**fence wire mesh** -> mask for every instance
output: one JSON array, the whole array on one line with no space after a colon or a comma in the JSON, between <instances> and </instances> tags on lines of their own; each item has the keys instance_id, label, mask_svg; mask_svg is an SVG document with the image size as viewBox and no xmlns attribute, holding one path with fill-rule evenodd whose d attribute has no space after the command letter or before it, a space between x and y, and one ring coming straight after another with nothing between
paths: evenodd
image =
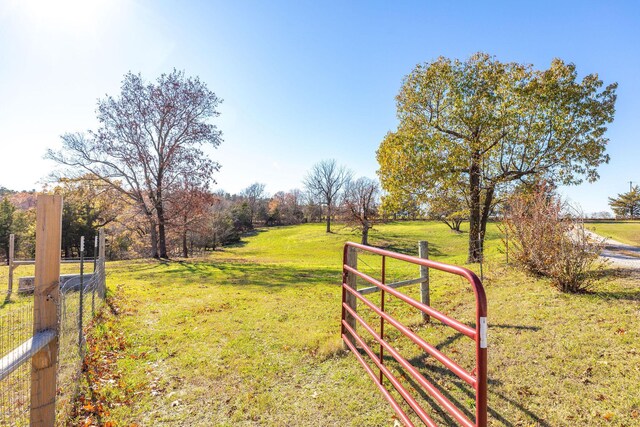
<instances>
[{"instance_id":1,"label":"fence wire mesh","mask_svg":"<svg viewBox=\"0 0 640 427\"><path fill-rule=\"evenodd\" d=\"M30 365L24 362L18 368L0 380L0 426L17 426L28 425L30 397ZM15 358L8 354L31 337L33 330L33 301L18 301L15 306L8 305L1 309L0 314L0 354L9 356L6 360L6 364L15 363ZM6 366L2 366L4 373Z\"/></svg>"},{"instance_id":2,"label":"fence wire mesh","mask_svg":"<svg viewBox=\"0 0 640 427\"><path fill-rule=\"evenodd\" d=\"M59 347L57 377L56 418L60 421L67 415L76 392L85 349L84 336L91 326L92 320L103 304L106 291L104 261L99 261L88 265L95 265L94 270L87 273L68 276L61 280L60 297L58 305ZM33 298L24 296L0 306L0 355L2 362L0 373L0 427L20 427L29 425L31 384L31 364L28 356L24 361L24 345L33 335Z\"/></svg>"}]
</instances>

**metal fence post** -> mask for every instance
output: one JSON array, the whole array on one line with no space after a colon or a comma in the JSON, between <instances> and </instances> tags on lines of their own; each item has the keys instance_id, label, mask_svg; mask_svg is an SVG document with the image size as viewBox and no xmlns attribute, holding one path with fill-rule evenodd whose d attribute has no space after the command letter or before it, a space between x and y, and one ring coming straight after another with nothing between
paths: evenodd
<instances>
[{"instance_id":1,"label":"metal fence post","mask_svg":"<svg viewBox=\"0 0 640 427\"><path fill-rule=\"evenodd\" d=\"M357 253L356 248L349 246L346 251L345 264L357 270ZM344 303L355 311L357 310L357 301L356 297L347 291L343 291ZM357 289L356 279L357 275L347 272L345 274L345 281L346 285L355 290ZM349 326L355 331L356 329L356 319L348 311L344 310L344 318ZM357 340L345 331L346 334L350 342L355 345ZM346 343L343 344L346 350L348 347Z\"/></svg>"},{"instance_id":2,"label":"metal fence post","mask_svg":"<svg viewBox=\"0 0 640 427\"><path fill-rule=\"evenodd\" d=\"M104 228L99 229L99 262L98 262L100 270L99 276L100 278L99 284L100 288L98 294L100 298L104 300L106 293L106 288L105 265L105 256L106 252L105 241L105 235Z\"/></svg>"},{"instance_id":3,"label":"metal fence post","mask_svg":"<svg viewBox=\"0 0 640 427\"><path fill-rule=\"evenodd\" d=\"M421 302L426 305L430 305L430 293L429 286L430 288L429 277L429 268L423 265L419 266L419 270L420 277L425 279L420 285ZM428 250L428 241L418 241L418 247L419 257L425 259L429 259ZM424 322L430 322L430 316L426 313L422 311L422 318Z\"/></svg>"},{"instance_id":4,"label":"metal fence post","mask_svg":"<svg viewBox=\"0 0 640 427\"><path fill-rule=\"evenodd\" d=\"M78 335L78 342L79 352L82 356L83 334L83 326L84 296L84 236L81 236L80 241L80 279L79 300Z\"/></svg>"},{"instance_id":5,"label":"metal fence post","mask_svg":"<svg viewBox=\"0 0 640 427\"><path fill-rule=\"evenodd\" d=\"M39 195L37 199L36 216L36 250L35 273L34 308L34 334L47 330L53 330L57 336L58 332L58 304L60 300L60 289L59 285L61 242L62 195ZM57 337L31 358L32 360L30 426L48 427L55 425L55 415L56 377L59 342Z\"/></svg>"},{"instance_id":6,"label":"metal fence post","mask_svg":"<svg viewBox=\"0 0 640 427\"><path fill-rule=\"evenodd\" d=\"M93 253L94 263L93 268L94 266L94 271L95 273L97 263L98 255L98 237L97 233L94 237L94 246Z\"/></svg>"},{"instance_id":7,"label":"metal fence post","mask_svg":"<svg viewBox=\"0 0 640 427\"><path fill-rule=\"evenodd\" d=\"M97 233L94 237L93 260L93 267L92 284L91 289L92 293L91 302L92 318L95 317L95 296L97 283L97 274L96 269L97 271L98 249L98 236Z\"/></svg>"}]
</instances>

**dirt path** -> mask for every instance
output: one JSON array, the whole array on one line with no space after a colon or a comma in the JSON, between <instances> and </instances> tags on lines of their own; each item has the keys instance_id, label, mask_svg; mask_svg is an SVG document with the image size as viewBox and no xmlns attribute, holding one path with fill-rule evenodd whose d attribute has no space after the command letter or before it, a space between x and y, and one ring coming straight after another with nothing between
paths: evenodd
<instances>
[{"instance_id":1,"label":"dirt path","mask_svg":"<svg viewBox=\"0 0 640 427\"><path fill-rule=\"evenodd\" d=\"M611 261L615 266L640 270L640 247L626 244L620 242L597 234L587 230L587 233L597 239L604 238L604 248L601 255L602 257Z\"/></svg>"}]
</instances>

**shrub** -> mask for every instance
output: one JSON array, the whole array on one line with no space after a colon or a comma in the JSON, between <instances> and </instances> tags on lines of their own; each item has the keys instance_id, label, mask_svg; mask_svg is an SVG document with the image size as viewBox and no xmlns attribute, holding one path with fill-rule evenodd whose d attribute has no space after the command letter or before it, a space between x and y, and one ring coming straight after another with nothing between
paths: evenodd
<instances>
[{"instance_id":1,"label":"shrub","mask_svg":"<svg viewBox=\"0 0 640 427\"><path fill-rule=\"evenodd\" d=\"M595 269L602 268L603 264L598 261L603 242L594 240L584 228L583 222L568 214L568 207L554 192L548 183L542 182L529 189L517 191L508 199L507 214L502 226L503 230L509 239L510 254L517 264L522 266L532 273L550 278L552 282L561 292L584 292L592 287L595 279L591 272Z\"/></svg>"}]
</instances>

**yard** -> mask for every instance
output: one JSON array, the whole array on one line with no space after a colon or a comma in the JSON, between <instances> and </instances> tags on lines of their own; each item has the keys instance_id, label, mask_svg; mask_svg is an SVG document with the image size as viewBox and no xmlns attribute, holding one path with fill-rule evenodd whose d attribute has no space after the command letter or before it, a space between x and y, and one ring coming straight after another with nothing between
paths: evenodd
<instances>
[{"instance_id":1,"label":"yard","mask_svg":"<svg viewBox=\"0 0 640 427\"><path fill-rule=\"evenodd\" d=\"M260 230L237 245L198 260L112 262L108 264L111 305L100 319L88 344L93 355L85 375L75 417L66 421L73 426L89 421L117 425L317 425L390 426L395 415L351 353L343 353L339 333L340 310L341 250L344 241L359 238L346 228L327 235L320 223ZM489 306L489 416L491 426L631 426L640 424L640 332L637 326L640 313L639 274L610 269L592 294L561 295L544 280L534 279L506 264L497 227L489 226L484 273ZM432 259L453 263L465 262L468 234L452 234L444 224L431 222L381 224L371 235L371 244L415 255L418 240L428 240ZM438 325L423 326L419 314L387 299L389 312L467 368L473 361L471 342ZM432 273L432 306L467 323L471 320L473 295L462 280ZM474 401L465 387L402 338L395 343L440 388L470 412ZM389 265L389 281L417 275L398 264ZM361 269L375 274L380 263L373 257L359 259ZM442 425L453 425L442 414L432 411ZM418 285L402 289L417 297Z\"/></svg>"},{"instance_id":2,"label":"yard","mask_svg":"<svg viewBox=\"0 0 640 427\"><path fill-rule=\"evenodd\" d=\"M633 245L640 246L640 221L630 221L619 220L615 221L597 221L586 223L587 228L605 237L609 237L622 243Z\"/></svg>"}]
</instances>

